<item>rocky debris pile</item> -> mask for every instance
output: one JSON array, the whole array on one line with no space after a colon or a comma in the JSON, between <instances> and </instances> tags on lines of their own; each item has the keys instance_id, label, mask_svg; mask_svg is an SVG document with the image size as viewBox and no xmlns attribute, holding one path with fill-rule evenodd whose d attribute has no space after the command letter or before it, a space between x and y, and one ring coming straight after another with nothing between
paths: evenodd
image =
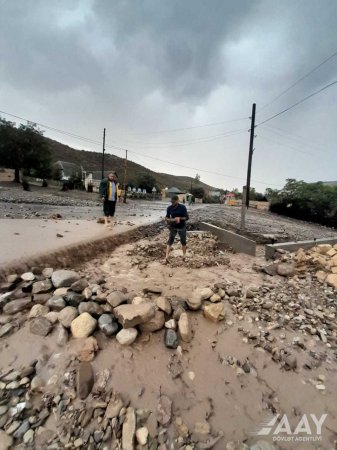
<instances>
[{"instance_id":1,"label":"rocky debris pile","mask_svg":"<svg viewBox=\"0 0 337 450\"><path fill-rule=\"evenodd\" d=\"M70 337L83 340L82 347L77 356L80 361L92 361L99 347L95 335L102 334L111 339L115 337L122 346L131 345L140 334L147 335L165 329L164 342L168 348L175 349L181 341L188 343L193 337L191 318L192 312L202 308L207 319L217 323L225 318L225 298L229 298L224 290L216 286L212 289L208 288L194 291L189 298L163 297L161 287L148 284L140 293L130 292L125 288L112 291L106 286L105 279L101 277L92 283L73 270L54 270L48 267L41 271L34 267L31 272L9 275L6 282L1 284L0 307L3 314L0 320L0 337L10 334L27 322L23 312L28 310L28 325L31 333L43 337L53 333L56 343L61 347L67 344Z\"/></svg>"},{"instance_id":2,"label":"rocky debris pile","mask_svg":"<svg viewBox=\"0 0 337 450\"><path fill-rule=\"evenodd\" d=\"M67 448L72 449L137 450L167 450L171 448L188 449L203 449L212 448L223 436L212 433L210 426L206 421L196 423L193 430L189 430L181 416L175 415L171 399L160 391L158 397L157 409L153 411L132 406L129 399L114 391L112 384L112 375L109 369L102 369L96 375L90 363L70 363L68 369L63 374L57 387L53 381L54 375L46 384L39 374L46 362L45 357L41 356L39 360L26 367L16 370L11 369L0 372L0 450L8 450L12 447L38 450Z\"/></svg>"},{"instance_id":3,"label":"rocky debris pile","mask_svg":"<svg viewBox=\"0 0 337 450\"><path fill-rule=\"evenodd\" d=\"M228 250L224 249L222 244L220 244L217 238L210 233L204 232L190 232L188 235L188 252L185 261L180 250L180 243L178 243L179 250L177 252L174 248L171 254L169 263L171 267L179 267L183 266L189 268L196 269L205 267L230 265L230 261L228 254ZM133 249L128 251L128 255L132 256L132 265L136 266L140 269L145 269L151 261L162 261L165 255L165 243L167 239L167 233L164 232L157 238L149 242L141 242L134 245Z\"/></svg>"}]
</instances>

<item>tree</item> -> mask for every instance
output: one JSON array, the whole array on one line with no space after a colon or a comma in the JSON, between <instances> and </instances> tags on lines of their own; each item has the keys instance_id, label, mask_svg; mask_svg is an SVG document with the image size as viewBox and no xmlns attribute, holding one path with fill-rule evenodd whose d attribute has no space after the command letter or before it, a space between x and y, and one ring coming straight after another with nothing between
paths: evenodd
<instances>
[{"instance_id":1,"label":"tree","mask_svg":"<svg viewBox=\"0 0 337 450\"><path fill-rule=\"evenodd\" d=\"M43 132L37 128L35 124L21 125L17 129L13 123L0 118L0 156L3 166L14 169L15 176L14 181L20 183L20 170L24 170L26 174L47 179L51 174L51 160L49 148L43 136Z\"/></svg>"},{"instance_id":2,"label":"tree","mask_svg":"<svg viewBox=\"0 0 337 450\"><path fill-rule=\"evenodd\" d=\"M153 187L156 187L157 191L158 190L157 186L157 182L155 177L149 174L143 173L139 175L139 176L137 179L137 186L143 190L144 189L146 189L147 192L152 192Z\"/></svg>"},{"instance_id":3,"label":"tree","mask_svg":"<svg viewBox=\"0 0 337 450\"><path fill-rule=\"evenodd\" d=\"M194 197L200 199L204 197L205 193L205 191L203 187L195 187L194 189L193 187L191 192Z\"/></svg>"}]
</instances>

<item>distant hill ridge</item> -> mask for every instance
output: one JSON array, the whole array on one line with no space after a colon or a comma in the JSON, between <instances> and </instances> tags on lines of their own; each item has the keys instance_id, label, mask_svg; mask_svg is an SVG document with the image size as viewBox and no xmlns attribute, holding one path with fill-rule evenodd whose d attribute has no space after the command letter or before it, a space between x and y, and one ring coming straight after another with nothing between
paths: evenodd
<instances>
[{"instance_id":1,"label":"distant hill ridge","mask_svg":"<svg viewBox=\"0 0 337 450\"><path fill-rule=\"evenodd\" d=\"M101 171L102 165L102 153L92 151L78 150L46 137L50 149L53 162L59 161L64 161L77 164L78 166L82 166L85 171ZM170 187L174 186L179 188L184 191L189 191L191 186L191 182L193 178L186 176L177 176L169 174L155 172L139 164L133 162L129 160L128 167L127 182L131 184L136 185L138 177L143 174L148 174L155 177L159 188ZM117 156L105 153L105 170L115 170L119 177L120 182L122 182L124 173L124 159ZM220 189L208 185L200 181L197 187L202 187L208 190L218 190Z\"/></svg>"}]
</instances>

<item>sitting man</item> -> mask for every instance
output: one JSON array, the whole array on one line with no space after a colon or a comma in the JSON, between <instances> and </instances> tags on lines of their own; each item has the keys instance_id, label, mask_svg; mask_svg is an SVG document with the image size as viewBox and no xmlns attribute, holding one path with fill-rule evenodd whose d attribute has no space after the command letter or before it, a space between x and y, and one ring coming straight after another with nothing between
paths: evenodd
<instances>
[{"instance_id":1,"label":"sitting man","mask_svg":"<svg viewBox=\"0 0 337 450\"><path fill-rule=\"evenodd\" d=\"M185 205L179 203L179 197L174 195L171 199L171 205L167 208L166 219L165 219L169 226L170 232L166 250L166 262L168 261L169 255L177 233L179 234L180 240L182 245L183 255L184 259L185 259L187 247L186 236L186 222L189 218L187 210Z\"/></svg>"}]
</instances>

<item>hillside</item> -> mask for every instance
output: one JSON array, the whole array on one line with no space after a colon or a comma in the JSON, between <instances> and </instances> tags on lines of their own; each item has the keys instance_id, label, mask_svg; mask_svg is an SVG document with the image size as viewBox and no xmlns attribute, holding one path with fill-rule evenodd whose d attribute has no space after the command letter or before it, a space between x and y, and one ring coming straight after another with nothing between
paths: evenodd
<instances>
[{"instance_id":1,"label":"hillside","mask_svg":"<svg viewBox=\"0 0 337 450\"><path fill-rule=\"evenodd\" d=\"M55 162L59 160L74 163L82 167L87 171L100 171L102 166L102 154L97 152L81 150L77 150L70 147L57 141L47 138L52 156L52 161ZM137 185L137 178L144 173L155 177L159 188L174 186L186 191L190 190L192 178L185 176L179 176L163 173L158 173L131 161L128 161L128 171L127 182L133 185ZM124 159L114 155L109 154L105 154L105 170L115 170L118 174L121 181L123 179L124 167ZM208 185L200 181L197 186L201 186L206 189L219 190L219 189Z\"/></svg>"}]
</instances>

